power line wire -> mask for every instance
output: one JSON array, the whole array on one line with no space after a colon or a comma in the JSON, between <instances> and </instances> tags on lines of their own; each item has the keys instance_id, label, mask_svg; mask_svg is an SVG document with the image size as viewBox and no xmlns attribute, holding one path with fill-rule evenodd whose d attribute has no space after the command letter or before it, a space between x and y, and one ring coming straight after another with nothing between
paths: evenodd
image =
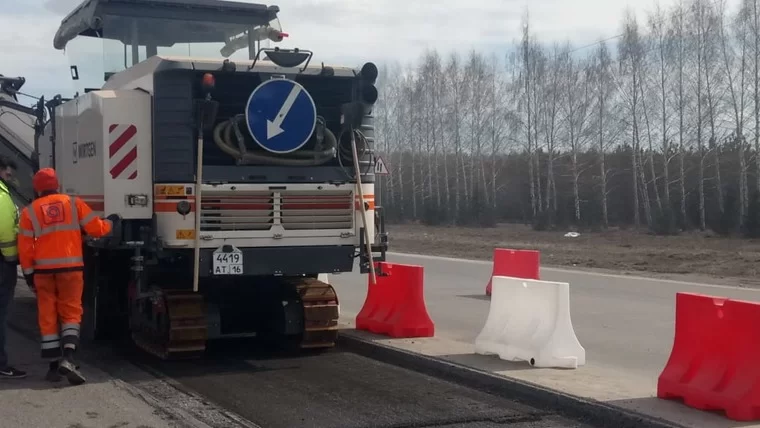
<instances>
[{"instance_id":1,"label":"power line wire","mask_svg":"<svg viewBox=\"0 0 760 428\"><path fill-rule=\"evenodd\" d=\"M683 5L679 4L682 9L675 13L667 13L659 19L655 20L650 20L654 23L662 25L666 20L671 19L677 17L682 17L690 11L688 7L683 7ZM571 54L578 51L599 45L606 42L622 37L626 34L625 33L621 33L602 40L597 41L571 50L566 53ZM716 7L720 7L717 2L722 0L707 0L711 3Z\"/></svg>"}]
</instances>

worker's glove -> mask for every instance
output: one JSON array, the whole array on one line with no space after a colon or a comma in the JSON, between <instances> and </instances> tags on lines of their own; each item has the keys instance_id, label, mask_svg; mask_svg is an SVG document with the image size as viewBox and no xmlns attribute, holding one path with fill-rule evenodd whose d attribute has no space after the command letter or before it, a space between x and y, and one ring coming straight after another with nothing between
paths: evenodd
<instances>
[{"instance_id":1,"label":"worker's glove","mask_svg":"<svg viewBox=\"0 0 760 428\"><path fill-rule=\"evenodd\" d=\"M107 243L111 246L116 246L120 243L122 235L122 217L118 214L110 214L105 218L111 221L112 225L112 229L111 233L107 237Z\"/></svg>"},{"instance_id":2,"label":"worker's glove","mask_svg":"<svg viewBox=\"0 0 760 428\"><path fill-rule=\"evenodd\" d=\"M117 214L114 213L107 216L106 219L110 220L115 228L118 224L119 226L122 219L121 215Z\"/></svg>"},{"instance_id":3,"label":"worker's glove","mask_svg":"<svg viewBox=\"0 0 760 428\"><path fill-rule=\"evenodd\" d=\"M34 274L25 274L24 277L28 287L35 295L36 293L36 288L34 282Z\"/></svg>"}]
</instances>

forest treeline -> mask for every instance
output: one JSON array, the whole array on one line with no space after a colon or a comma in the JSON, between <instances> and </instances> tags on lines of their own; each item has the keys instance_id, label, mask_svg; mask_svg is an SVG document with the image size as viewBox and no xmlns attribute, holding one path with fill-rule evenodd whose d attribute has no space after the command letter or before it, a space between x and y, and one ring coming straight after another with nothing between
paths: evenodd
<instances>
[{"instance_id":1,"label":"forest treeline","mask_svg":"<svg viewBox=\"0 0 760 428\"><path fill-rule=\"evenodd\" d=\"M489 225L504 221L532 223L537 229L574 225L585 230L613 225L647 227L655 233L668 234L690 229L711 229L720 233L755 236L758 232L760 169L760 0L743 0L738 9L731 12L721 0L686 0L668 10L658 6L648 12L646 22L638 22L629 10L623 16L620 36L582 49L568 43L547 45L533 35L527 18L523 23L522 37L506 55L488 55L474 51L464 55L426 51L415 64L381 66L380 99L374 111L376 123L376 148L390 170L390 176L380 178L377 191L389 222L417 220L428 224Z\"/></svg>"}]
</instances>

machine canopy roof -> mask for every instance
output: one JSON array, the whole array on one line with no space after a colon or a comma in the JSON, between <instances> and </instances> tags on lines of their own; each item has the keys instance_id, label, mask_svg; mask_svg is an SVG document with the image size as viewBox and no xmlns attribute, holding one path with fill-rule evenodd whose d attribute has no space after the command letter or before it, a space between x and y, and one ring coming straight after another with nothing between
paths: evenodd
<instances>
[{"instance_id":1,"label":"machine canopy roof","mask_svg":"<svg viewBox=\"0 0 760 428\"><path fill-rule=\"evenodd\" d=\"M54 48L61 50L65 48L68 42L79 36L94 37L117 40L125 44L149 45L170 47L177 43L193 43L222 42L229 38L231 32L241 33L254 27L268 24L277 18L279 7L229 1L211 0L85 0L64 18L54 38Z\"/></svg>"}]
</instances>

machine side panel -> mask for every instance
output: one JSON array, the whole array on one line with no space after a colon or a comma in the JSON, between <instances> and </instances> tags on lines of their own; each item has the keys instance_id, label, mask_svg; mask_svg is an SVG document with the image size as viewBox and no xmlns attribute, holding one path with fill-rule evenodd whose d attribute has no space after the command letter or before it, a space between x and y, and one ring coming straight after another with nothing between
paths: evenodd
<instances>
[{"instance_id":1,"label":"machine side panel","mask_svg":"<svg viewBox=\"0 0 760 428\"><path fill-rule=\"evenodd\" d=\"M102 173L105 183L105 214L118 213L125 219L150 219L153 213L152 202L152 162L151 95L138 90L94 91L99 100L103 115L103 121L95 126L100 134L103 142Z\"/></svg>"},{"instance_id":2,"label":"machine side panel","mask_svg":"<svg viewBox=\"0 0 760 428\"><path fill-rule=\"evenodd\" d=\"M102 119L99 106L94 104L98 101L90 94L86 94L56 108L56 127L55 164L62 192L79 196L93 208L102 210L102 197L104 190L104 183L100 172L102 163L102 150L99 150L102 143L98 128ZM90 124L82 126L82 122Z\"/></svg>"},{"instance_id":3,"label":"machine side panel","mask_svg":"<svg viewBox=\"0 0 760 428\"><path fill-rule=\"evenodd\" d=\"M195 217L194 184L171 183L167 184L156 184L153 189L154 199L153 205L156 216L156 233L165 248L194 248L195 226ZM190 213L184 216L177 211L177 204L185 200L190 206Z\"/></svg>"},{"instance_id":4,"label":"machine side panel","mask_svg":"<svg viewBox=\"0 0 760 428\"><path fill-rule=\"evenodd\" d=\"M170 70L154 74L153 127L155 162L153 168L156 182L194 182L195 153L193 92L191 76L184 70L174 71Z\"/></svg>"}]
</instances>

